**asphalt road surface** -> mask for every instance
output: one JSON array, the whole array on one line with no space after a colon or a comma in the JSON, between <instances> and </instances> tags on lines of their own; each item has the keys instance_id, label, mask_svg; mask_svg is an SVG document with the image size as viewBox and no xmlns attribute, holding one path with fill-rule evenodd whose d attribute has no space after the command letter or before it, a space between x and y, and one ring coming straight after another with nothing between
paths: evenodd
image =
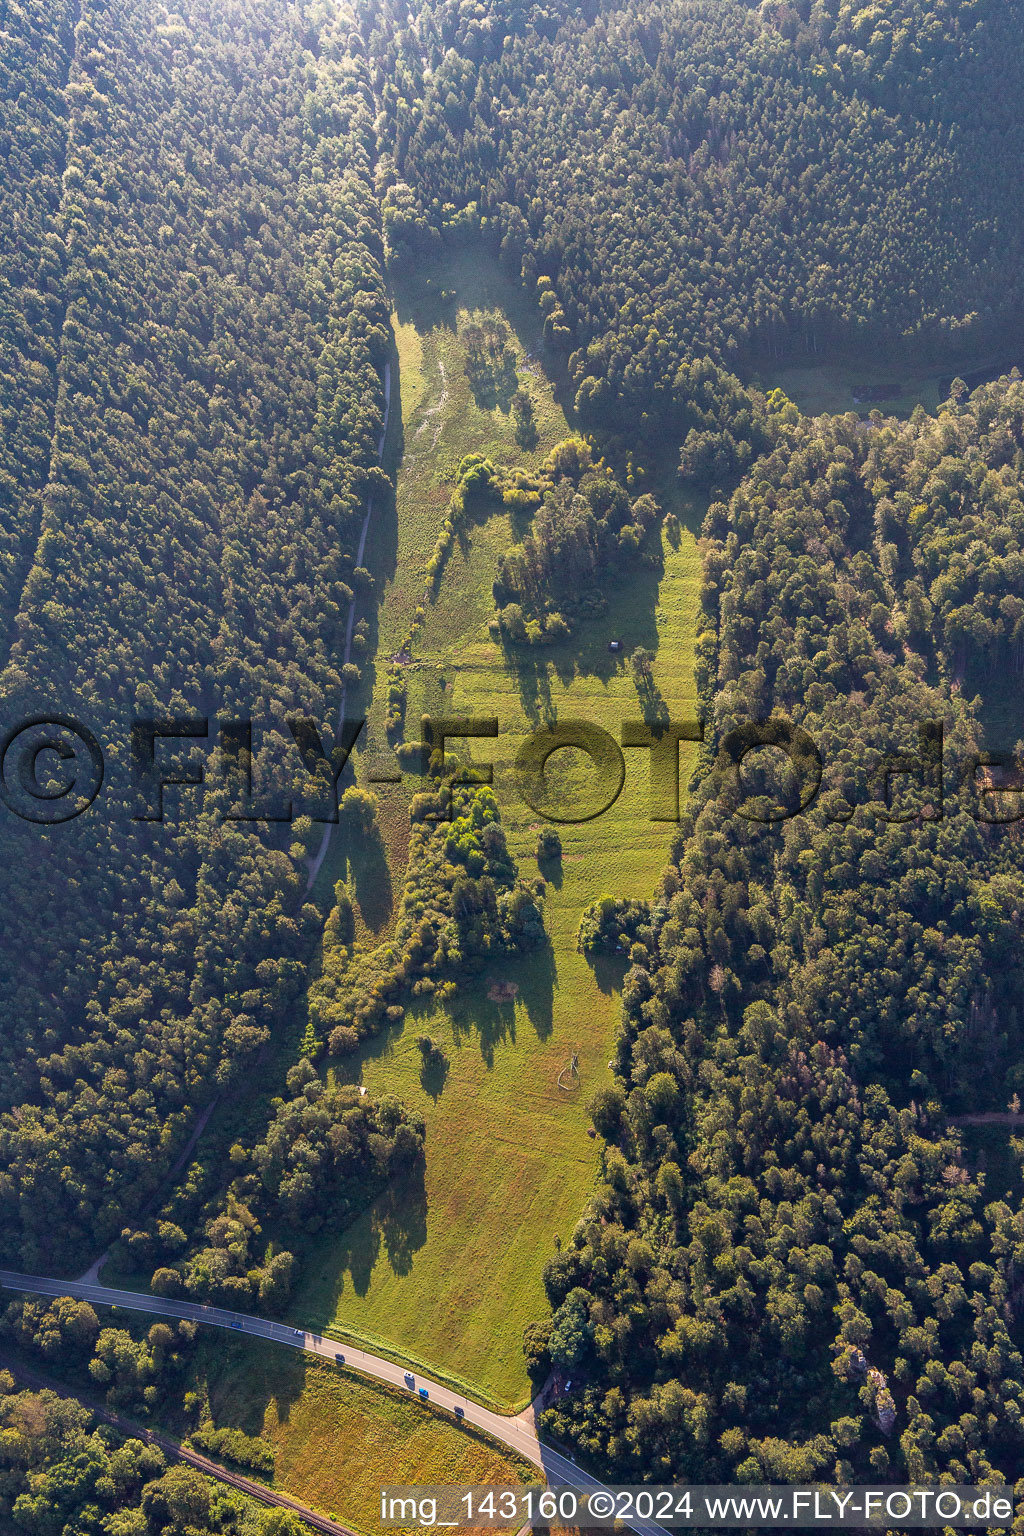
<instances>
[{"instance_id":1,"label":"asphalt road surface","mask_svg":"<svg viewBox=\"0 0 1024 1536\"><path fill-rule=\"evenodd\" d=\"M606 1486L563 1455L542 1444L535 1431L531 1410L517 1416L505 1416L490 1410L421 1373L408 1372L402 1366L365 1350L275 1321L190 1302L115 1289L87 1281L71 1281L0 1271L0 1287L50 1297L69 1296L106 1306L115 1306L173 1319L183 1319L296 1348L347 1367L418 1395L421 1389L427 1390L427 1405L453 1413L459 1408L463 1419L540 1468L550 1486L564 1485L583 1490L600 1489ZM633 1525L638 1536L670 1536L665 1529L651 1522Z\"/></svg>"}]
</instances>

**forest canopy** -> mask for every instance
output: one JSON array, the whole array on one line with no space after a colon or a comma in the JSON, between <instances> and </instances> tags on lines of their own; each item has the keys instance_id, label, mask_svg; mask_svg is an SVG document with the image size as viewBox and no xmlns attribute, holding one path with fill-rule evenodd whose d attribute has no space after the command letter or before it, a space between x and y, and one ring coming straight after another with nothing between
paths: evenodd
<instances>
[{"instance_id":1,"label":"forest canopy","mask_svg":"<svg viewBox=\"0 0 1024 1536\"><path fill-rule=\"evenodd\" d=\"M4 6L2 42L21 88L3 95L4 136L15 178L4 181L3 272L18 302L4 307L1 355L18 381L1 485L10 491L1 574L14 583L2 627L4 720L71 711L112 744L102 807L59 828L32 827L5 813L0 835L11 884L0 983L3 1018L0 1112L0 1250L24 1269L74 1262L102 1245L151 1199L199 1109L253 1060L298 993L318 914L304 904L307 846L277 825L223 822L235 792L211 774L205 792L171 791L164 825L137 821L128 750L133 718L202 715L251 720L261 768L257 794L288 795L302 770L283 722L291 709L329 725L337 700L367 477L376 471L388 336L379 214L372 189L374 141L365 70L341 13L239 0L171 12L146 0L85 1L76 20L62 7Z\"/></svg>"},{"instance_id":2,"label":"forest canopy","mask_svg":"<svg viewBox=\"0 0 1024 1536\"><path fill-rule=\"evenodd\" d=\"M982 756L981 695L998 673L1019 674L1015 587L1024 525L1024 386L1015 374L932 417L864 425L854 416L794 423L727 503L713 503L704 526L703 612L697 669L710 740L684 815L674 859L649 910L595 910L580 933L591 944L604 932L632 944L614 1083L593 1101L594 1124L606 1142L603 1185L568 1246L547 1266L554 1325L543 1358L585 1377L584 1389L550 1411L549 1426L625 1480L639 1474L729 1482L1012 1479L1021 1462L1024 1383L1019 1329L1022 1213L970 1165L956 1117L1004 1109L1022 1083L1021 952L1024 870L1014 827L988 824L1020 813L1020 796L946 799L918 746L921 721L945 721L948 782ZM826 761L820 796L806 813L774 824L733 815L722 803L716 745L738 725L775 716L809 731ZM887 759L914 770L901 796L878 776Z\"/></svg>"},{"instance_id":3,"label":"forest canopy","mask_svg":"<svg viewBox=\"0 0 1024 1536\"><path fill-rule=\"evenodd\" d=\"M996 341L1018 311L1021 277L1016 262L1024 211L1016 169L1024 131L1014 105L1024 73L1024 43L1011 9L995 0L896 0L882 8L832 0L754 5L742 0L638 0L612 4L481 4L476 0L425 0L410 23L404 3L362 8L379 93L387 109L386 145L395 169L384 203L385 230L398 262L421 261L441 235L484 230L537 295L548 338L567 355L579 407L610 432L643 431L648 417L669 413L675 375L695 357L721 365L772 356L818 356L834 345L934 356Z\"/></svg>"},{"instance_id":4,"label":"forest canopy","mask_svg":"<svg viewBox=\"0 0 1024 1536\"><path fill-rule=\"evenodd\" d=\"M407 734L405 669L477 515L507 519L479 626L512 671L564 657L617 588L656 573L683 509L703 516L695 678L706 735L669 865L648 900L601 894L572 931L595 968L623 963L621 1032L590 1117L602 1168L589 1206L544 1271L549 1313L526 1330L530 1367L576 1383L546 1410L545 1429L616 1481L899 1482L1011 1480L1024 1456L1023 1230L1017 1138L1002 1188L972 1159L964 1119L1021 1114L1024 876L1019 840L989 735L999 689L1018 699L1024 660L1024 385L1016 370L972 393L959 380L935 414L804 416L782 391L750 382L784 363L881 358L947 370L1020 341L1024 32L1006 0L584 0L52 0L0 0L0 701L4 726L39 711L75 712L112 744L101 812L49 828L1 813L0 849L9 878L0 963L0 1260L24 1270L76 1272L102 1252L159 1293L282 1313L317 1234L353 1221L392 1179L419 1177L426 1123L401 1103L343 1082L344 1059L494 964L545 953L547 877L562 878L559 837L531 827L541 878L524 875L489 785L455 779ZM387 739L421 774L392 925L368 946L346 878L313 899L325 822L309 812L242 821L230 753L199 784L190 755L204 721L252 721L258 802L296 807L308 777L288 717L311 720L325 741L373 683L376 587L368 566L369 507L395 512L385 450L398 291L427 293L464 352L475 411L505 413L524 456L549 428L505 322L460 320L444 263L469 250L513 279L571 434L516 468L486 447L438 464L421 595L385 674ZM90 1531L260 1530L253 1516L45 1390L23 1393L0 1371L0 1517L35 1530L88 1504ZM0 1324L5 1340L48 1359L66 1349L110 1404L155 1411L160 1373L183 1372L189 1331L136 1335L61 1300L11 1304ZM822 785L797 815L744 817L722 797L724 744L765 721L818 743ZM168 754L165 820L139 816L132 781L132 720L193 720ZM387 867L376 796L346 780L338 817ZM761 810L794 798L786 762L766 751L750 771ZM646 642L624 654L650 727L663 721ZM445 1044L422 1033L421 1083L444 1084ZM219 1105L225 1119L203 1153L189 1139ZM233 1439L215 1446L266 1467L267 1448Z\"/></svg>"}]
</instances>

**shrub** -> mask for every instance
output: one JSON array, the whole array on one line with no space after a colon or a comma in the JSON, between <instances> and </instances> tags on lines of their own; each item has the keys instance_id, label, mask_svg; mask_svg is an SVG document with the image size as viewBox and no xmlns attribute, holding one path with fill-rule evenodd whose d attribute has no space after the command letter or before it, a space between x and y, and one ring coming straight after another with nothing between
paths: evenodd
<instances>
[{"instance_id":1,"label":"shrub","mask_svg":"<svg viewBox=\"0 0 1024 1536\"><path fill-rule=\"evenodd\" d=\"M560 838L556 830L552 827L544 827L538 835L537 846L537 861L553 861L561 858L562 852L562 846Z\"/></svg>"},{"instance_id":2,"label":"shrub","mask_svg":"<svg viewBox=\"0 0 1024 1536\"><path fill-rule=\"evenodd\" d=\"M448 1058L442 1046L432 1036L422 1035L417 1039L417 1044L422 1056L425 1065L448 1065Z\"/></svg>"},{"instance_id":3,"label":"shrub","mask_svg":"<svg viewBox=\"0 0 1024 1536\"><path fill-rule=\"evenodd\" d=\"M268 1475L275 1471L275 1451L273 1446L265 1440L249 1436L239 1429L227 1427L218 1429L208 1425L193 1432L189 1441L196 1449L239 1466Z\"/></svg>"},{"instance_id":4,"label":"shrub","mask_svg":"<svg viewBox=\"0 0 1024 1536\"><path fill-rule=\"evenodd\" d=\"M529 1373L533 1378L544 1378L551 1369L551 1358L549 1348L553 1324L551 1318L528 1324L524 1330L523 1341L523 1351Z\"/></svg>"}]
</instances>

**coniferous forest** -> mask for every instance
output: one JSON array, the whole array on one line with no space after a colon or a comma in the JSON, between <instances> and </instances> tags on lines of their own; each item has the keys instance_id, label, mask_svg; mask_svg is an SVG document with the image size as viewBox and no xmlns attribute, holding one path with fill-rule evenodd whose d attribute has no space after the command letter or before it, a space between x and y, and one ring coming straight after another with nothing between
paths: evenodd
<instances>
[{"instance_id":1,"label":"coniferous forest","mask_svg":"<svg viewBox=\"0 0 1024 1536\"><path fill-rule=\"evenodd\" d=\"M0 707L4 899L0 938L0 1264L23 1273L72 1278L101 1256L155 1294L283 1317L320 1239L421 1177L430 1137L414 1107L359 1090L344 1063L497 959L546 964L545 885L511 850L492 788L461 776L406 715L405 672L454 559L490 515L510 518L481 632L513 670L569 656L619 587L639 590L690 508L700 563L694 682L704 733L667 866L645 899L597 898L579 917L578 947L595 965L621 957L621 1026L605 1081L587 1088L600 1169L592 1198L543 1271L548 1307L523 1340L534 1384L575 1382L546 1401L542 1429L613 1483L964 1483L1024 1481L1024 943L1024 866L1015 775L1024 742L1024 390L1024 265L1024 15L1015 0L584 0L0 0ZM510 332L471 327L466 372L478 405L512 410L521 463L470 455L443 469L447 497L403 649L374 657L378 588L364 562L370 516L395 519L396 302L427 274L445 309L444 273L469 250L525 305L573 431L543 449ZM79 1534L286 1530L79 1406L0 1370L0 1526ZM61 1354L112 1407L150 1416L185 1381L195 1329L119 1332L91 1308L4 1296L0 1340L38 1365ZM388 679L388 739L411 774L407 858L386 942L367 946L344 878L315 889L337 778L339 836L383 855L381 804L331 752L344 719L365 715L377 672ZM772 374L834 360L953 378L932 409L819 412L788 399ZM86 721L104 747L96 802L61 820L70 756L49 738L15 765L19 721ZM985 1171L968 1133L981 1116L1002 1124L1012 1177ZM650 651L627 657L651 729L660 730ZM228 1118L222 1160L189 1161L208 1116ZM449 1070L442 1045L422 1036L424 1082ZM557 836L540 831L540 872L562 856Z\"/></svg>"},{"instance_id":2,"label":"coniferous forest","mask_svg":"<svg viewBox=\"0 0 1024 1536\"><path fill-rule=\"evenodd\" d=\"M15 443L23 458L9 570L21 587L9 612L3 688L22 718L51 706L102 729L109 753L105 814L46 829L14 821L5 825L13 892L5 917L2 1227L6 1257L30 1269L68 1263L120 1232L126 1215L148 1203L195 1113L258 1054L277 1015L300 990L314 910L303 906L305 847L270 827L223 821L238 797L238 778L212 776L198 816L162 824L141 820L128 757L135 718L251 718L266 781L258 793L287 799L303 769L282 751L291 711L327 721L336 689L366 480L375 473L387 336L368 91L336 16L318 23L294 9L212 6L175 19L158 8L130 3L84 12L35 57L66 80L64 121L47 120L43 78L30 122L22 121L29 91L8 102L10 152L36 197L5 223L8 273L30 266L4 349L19 379L37 379L32 415L49 455ZM33 57L32 8L10 7L23 60ZM169 765L188 740L158 748ZM48 183L29 177L33 157Z\"/></svg>"}]
</instances>

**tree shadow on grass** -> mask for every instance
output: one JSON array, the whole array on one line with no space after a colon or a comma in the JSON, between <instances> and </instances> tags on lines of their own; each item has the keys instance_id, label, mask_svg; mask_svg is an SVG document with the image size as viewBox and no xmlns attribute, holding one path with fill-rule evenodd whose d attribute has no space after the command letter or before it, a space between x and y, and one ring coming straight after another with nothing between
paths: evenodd
<instances>
[{"instance_id":1,"label":"tree shadow on grass","mask_svg":"<svg viewBox=\"0 0 1024 1536\"><path fill-rule=\"evenodd\" d=\"M532 647L524 645L504 645L505 664L517 684L524 713L534 727L553 723L558 713L551 691L551 673L565 689L578 677L594 678L606 688L622 670L623 659L639 646L656 653L659 641L656 614L663 568L640 568L629 572L607 572L604 583L612 597L605 613L576 620L572 638L558 644ZM613 639L623 643L623 651L613 653L608 649ZM658 713L656 700L651 708Z\"/></svg>"},{"instance_id":2,"label":"tree shadow on grass","mask_svg":"<svg viewBox=\"0 0 1024 1536\"><path fill-rule=\"evenodd\" d=\"M485 412L498 409L507 415L519 385L516 353L508 323L500 313L497 317L487 313L481 321L473 321L464 328L462 335L465 353L465 372L477 407Z\"/></svg>"},{"instance_id":3,"label":"tree shadow on grass","mask_svg":"<svg viewBox=\"0 0 1024 1536\"><path fill-rule=\"evenodd\" d=\"M637 683L637 693L644 721L652 730L659 741L670 723L670 713L669 708L660 690L652 677L646 677Z\"/></svg>"},{"instance_id":4,"label":"tree shadow on grass","mask_svg":"<svg viewBox=\"0 0 1024 1536\"><path fill-rule=\"evenodd\" d=\"M516 1044L515 1004L513 999L495 1000L488 996L485 981L476 981L463 989L453 1001L450 1008L451 1019L456 1045L476 1037L482 1057L489 1070L493 1068L496 1047L506 1042Z\"/></svg>"},{"instance_id":5,"label":"tree shadow on grass","mask_svg":"<svg viewBox=\"0 0 1024 1536\"><path fill-rule=\"evenodd\" d=\"M455 332L457 328L457 310L460 298L440 281L442 263L429 261L415 269L409 266L394 266L390 274L396 312L401 323L410 323L421 333L442 328Z\"/></svg>"},{"instance_id":6,"label":"tree shadow on grass","mask_svg":"<svg viewBox=\"0 0 1024 1536\"><path fill-rule=\"evenodd\" d=\"M425 1165L421 1159L413 1169L391 1184L375 1209L374 1215L392 1273L404 1275L411 1271L415 1252L426 1243L428 1202L424 1174Z\"/></svg>"},{"instance_id":7,"label":"tree shadow on grass","mask_svg":"<svg viewBox=\"0 0 1024 1536\"><path fill-rule=\"evenodd\" d=\"M450 1070L450 1063L447 1057L442 1055L433 1055L422 1063L420 1075L420 1082L423 1089L435 1103L443 1092Z\"/></svg>"},{"instance_id":8,"label":"tree shadow on grass","mask_svg":"<svg viewBox=\"0 0 1024 1536\"><path fill-rule=\"evenodd\" d=\"M554 1028L553 1009L554 995L557 984L557 966L554 951L549 941L542 948L532 953L529 959L529 984L524 986L521 995L528 1017L540 1040L545 1042L550 1036Z\"/></svg>"},{"instance_id":9,"label":"tree shadow on grass","mask_svg":"<svg viewBox=\"0 0 1024 1536\"><path fill-rule=\"evenodd\" d=\"M596 954L590 958L590 966L599 990L604 996L610 996L621 990L623 979L629 963L623 958L612 955Z\"/></svg>"},{"instance_id":10,"label":"tree shadow on grass","mask_svg":"<svg viewBox=\"0 0 1024 1536\"><path fill-rule=\"evenodd\" d=\"M504 507L500 496L477 492L468 506L465 514L456 528L456 542L463 558L468 564L473 548L473 534L484 528L491 519L503 513ZM439 582L435 598L439 595L441 582Z\"/></svg>"},{"instance_id":11,"label":"tree shadow on grass","mask_svg":"<svg viewBox=\"0 0 1024 1536\"><path fill-rule=\"evenodd\" d=\"M332 1313L348 1282L356 1295L362 1297L368 1293L374 1270L383 1252L391 1272L402 1277L412 1270L414 1254L426 1243L428 1202L424 1176L425 1166L421 1158L415 1167L393 1179L370 1207L339 1233L331 1245L331 1268L338 1275L332 1298Z\"/></svg>"},{"instance_id":12,"label":"tree shadow on grass","mask_svg":"<svg viewBox=\"0 0 1024 1536\"><path fill-rule=\"evenodd\" d=\"M487 1069L493 1069L496 1049L505 1042L515 1046L517 1035L517 1008L522 1008L540 1040L545 1040L552 1033L554 996L557 979L557 968L551 944L546 942L540 949L504 958L495 958L484 976L466 981L449 1005L449 1015L456 1045L462 1045L475 1037ZM490 994L496 983L510 985L513 990L507 998Z\"/></svg>"},{"instance_id":13,"label":"tree shadow on grass","mask_svg":"<svg viewBox=\"0 0 1024 1536\"><path fill-rule=\"evenodd\" d=\"M251 1338L243 1342L228 1338L209 1338L204 1341L196 1360L196 1375L205 1377L208 1389L210 1414L216 1428L236 1428L253 1437L263 1435L267 1406L273 1401L280 1422L288 1422L292 1407L301 1399L307 1383L308 1360L301 1351L283 1348L270 1342Z\"/></svg>"},{"instance_id":14,"label":"tree shadow on grass","mask_svg":"<svg viewBox=\"0 0 1024 1536\"><path fill-rule=\"evenodd\" d=\"M505 647L505 654L507 665L517 684L523 709L528 721L535 727L553 724L556 714L551 692L546 656L538 655L528 649Z\"/></svg>"},{"instance_id":15,"label":"tree shadow on grass","mask_svg":"<svg viewBox=\"0 0 1024 1536\"><path fill-rule=\"evenodd\" d=\"M557 891L562 889L564 878L564 871L561 851L558 854L550 857L544 857L538 856L537 862L539 872L546 882L553 886Z\"/></svg>"},{"instance_id":16,"label":"tree shadow on grass","mask_svg":"<svg viewBox=\"0 0 1024 1536\"><path fill-rule=\"evenodd\" d=\"M394 907L394 892L384 844L378 836L359 838L350 862L356 897L364 923L374 935L385 927L392 915Z\"/></svg>"}]
</instances>

